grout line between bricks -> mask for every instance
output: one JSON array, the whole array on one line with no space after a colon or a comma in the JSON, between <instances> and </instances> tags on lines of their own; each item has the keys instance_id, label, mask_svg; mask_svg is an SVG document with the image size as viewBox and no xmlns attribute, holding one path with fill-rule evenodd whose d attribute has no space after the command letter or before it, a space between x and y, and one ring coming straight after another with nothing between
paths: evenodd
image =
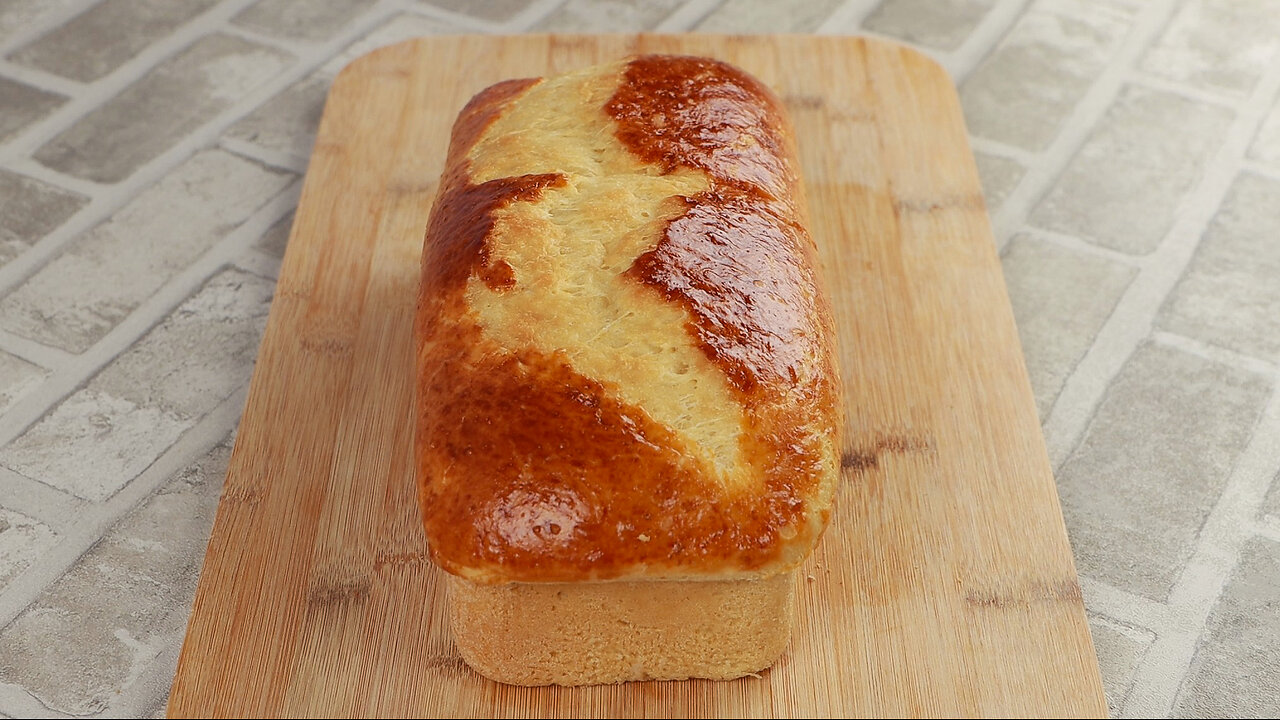
<instances>
[{"instance_id":1,"label":"grout line between bricks","mask_svg":"<svg viewBox=\"0 0 1280 720\"><path fill-rule=\"evenodd\" d=\"M1037 153L998 141L970 134L969 139L971 148L976 151L995 156L1015 161L1024 167L1029 167L1038 161Z\"/></svg>"},{"instance_id":2,"label":"grout line between bricks","mask_svg":"<svg viewBox=\"0 0 1280 720\"><path fill-rule=\"evenodd\" d=\"M1152 335L1153 340L1166 346L1175 348L1192 355L1217 363L1233 367L1267 377L1275 383L1280 383L1280 367L1267 361L1171 332L1157 330Z\"/></svg>"},{"instance_id":3,"label":"grout line between bricks","mask_svg":"<svg viewBox=\"0 0 1280 720\"><path fill-rule=\"evenodd\" d=\"M409 2L401 2L396 6L399 11L440 21L454 26L467 33L492 34L501 33L500 25L485 22L469 16L428 5L420 5Z\"/></svg>"},{"instance_id":4,"label":"grout line between bricks","mask_svg":"<svg viewBox=\"0 0 1280 720\"><path fill-rule=\"evenodd\" d=\"M671 33L689 31L702 21L721 4L723 0L689 0L675 10L652 30L656 33Z\"/></svg>"},{"instance_id":5,"label":"grout line between bricks","mask_svg":"<svg viewBox=\"0 0 1280 720\"><path fill-rule=\"evenodd\" d=\"M1105 625L1132 640L1150 642L1154 637L1154 633L1147 628L1104 615L1089 613L1091 619Z\"/></svg>"},{"instance_id":6,"label":"grout line between bricks","mask_svg":"<svg viewBox=\"0 0 1280 720\"><path fill-rule=\"evenodd\" d=\"M182 622L181 631L160 641L163 647L137 678L119 693L109 704L105 714L114 717L136 716L148 717L165 710L176 670L181 648L185 635L186 623ZM189 603L177 610L185 616L190 613Z\"/></svg>"},{"instance_id":7,"label":"grout line between bricks","mask_svg":"<svg viewBox=\"0 0 1280 720\"><path fill-rule=\"evenodd\" d=\"M1025 12L1031 0L1002 0L989 10L959 48L952 52L944 63L958 87L986 56L998 46L999 42L1014 24Z\"/></svg>"},{"instance_id":8,"label":"grout line between bricks","mask_svg":"<svg viewBox=\"0 0 1280 720\"><path fill-rule=\"evenodd\" d=\"M57 28L86 11L98 2L87 2L76 5L68 5L63 12L54 13L40 22L33 23L20 32L16 33L0 43L0 55L6 55Z\"/></svg>"},{"instance_id":9,"label":"grout line between bricks","mask_svg":"<svg viewBox=\"0 0 1280 720\"><path fill-rule=\"evenodd\" d=\"M13 171L55 186L59 186L93 199L105 195L115 194L116 188L110 185L65 174L41 164L29 156L22 156L11 160L4 165ZM88 208L82 208L81 213L85 212Z\"/></svg>"},{"instance_id":10,"label":"grout line between bricks","mask_svg":"<svg viewBox=\"0 0 1280 720\"><path fill-rule=\"evenodd\" d=\"M1176 621L1173 609L1165 604L1112 586L1104 582L1081 575L1079 579L1088 611L1114 620L1152 629L1168 626Z\"/></svg>"},{"instance_id":11,"label":"grout line between bricks","mask_svg":"<svg viewBox=\"0 0 1280 720\"><path fill-rule=\"evenodd\" d=\"M266 203L238 227L180 272L176 274L86 352L71 359L54 372L39 388L19 399L0 419L0 446L7 444L37 421L51 408L124 352L192 294L221 268L230 264L280 218L296 206L302 182L297 180Z\"/></svg>"},{"instance_id":12,"label":"grout line between bricks","mask_svg":"<svg viewBox=\"0 0 1280 720\"><path fill-rule=\"evenodd\" d=\"M0 705L17 717L24 718L74 718L74 716L55 711L46 706L42 702L20 685L8 683L0 678Z\"/></svg>"},{"instance_id":13,"label":"grout line between bricks","mask_svg":"<svg viewBox=\"0 0 1280 720\"><path fill-rule=\"evenodd\" d=\"M868 15L880 4L880 0L847 0L838 8L815 30L815 34L826 35L848 34L857 31Z\"/></svg>"},{"instance_id":14,"label":"grout line between bricks","mask_svg":"<svg viewBox=\"0 0 1280 720\"><path fill-rule=\"evenodd\" d=\"M0 74L28 85L55 92L65 96L72 97L78 96L85 89L85 84L80 82L59 76L40 69L19 64L4 58L0 58Z\"/></svg>"},{"instance_id":15,"label":"grout line between bricks","mask_svg":"<svg viewBox=\"0 0 1280 720\"><path fill-rule=\"evenodd\" d=\"M1268 516L1259 519L1255 524L1256 531L1259 536L1274 542L1280 543L1280 517Z\"/></svg>"},{"instance_id":16,"label":"grout line between bricks","mask_svg":"<svg viewBox=\"0 0 1280 720\"><path fill-rule=\"evenodd\" d=\"M1242 545L1253 536L1251 518L1256 517L1273 478L1280 467L1280 390L1274 389L1250 441L1238 459L1222 493L1201 530L1196 548L1170 594L1170 603L1178 614L1192 621L1188 632L1160 633L1135 673L1133 687L1121 712L1121 717L1165 717L1173 712L1183 684L1192 664L1200 636L1211 613L1238 563Z\"/></svg>"},{"instance_id":17,"label":"grout line between bricks","mask_svg":"<svg viewBox=\"0 0 1280 720\"><path fill-rule=\"evenodd\" d=\"M58 348L50 347L0 328L0 349L8 353L49 370L55 371L63 367L74 358L72 354Z\"/></svg>"},{"instance_id":18,"label":"grout line between bricks","mask_svg":"<svg viewBox=\"0 0 1280 720\"><path fill-rule=\"evenodd\" d=\"M901 46L914 50L938 63L946 70L945 62L946 58L945 53L934 48L915 44L900 38L859 27L851 29L849 33L858 37L879 41L895 46ZM836 32L824 33L824 35L836 35L841 34Z\"/></svg>"},{"instance_id":19,"label":"grout line between bricks","mask_svg":"<svg viewBox=\"0 0 1280 720\"><path fill-rule=\"evenodd\" d=\"M61 225L27 248L24 252L0 267L0 298L7 293L49 261L66 245L80 235L104 221L135 197L140 190L159 179L150 173L139 173L135 181L106 191L91 197L90 202ZM27 173L24 164L11 164L10 169L47 181L40 173Z\"/></svg>"},{"instance_id":20,"label":"grout line between bricks","mask_svg":"<svg viewBox=\"0 0 1280 720\"><path fill-rule=\"evenodd\" d=\"M234 261L233 266L244 271L273 281L277 280L282 259L266 253L253 247L243 253Z\"/></svg>"},{"instance_id":21,"label":"grout line between bricks","mask_svg":"<svg viewBox=\"0 0 1280 720\"><path fill-rule=\"evenodd\" d=\"M219 146L232 153L258 162L269 166L294 172L304 175L309 163L309 157L303 157L289 153L273 151L239 139L228 137L224 137L219 140Z\"/></svg>"},{"instance_id":22,"label":"grout line between bricks","mask_svg":"<svg viewBox=\"0 0 1280 720\"><path fill-rule=\"evenodd\" d=\"M85 507L76 517L73 531L63 536L55 546L41 556L40 562L32 565L0 591L0 629L8 626L111 529L113 525L148 498L173 475L222 441L237 425L247 394L247 381L190 428L154 462L129 483L101 504L85 503Z\"/></svg>"},{"instance_id":23,"label":"grout line between bricks","mask_svg":"<svg viewBox=\"0 0 1280 720\"><path fill-rule=\"evenodd\" d=\"M1140 269L1144 268L1146 264L1145 258L1132 256L1121 252L1089 243L1074 236L1031 226L1026 226L1016 234L1024 234L1030 237L1049 242L1083 254L1101 258L1130 267ZM1005 248L1009 247L1007 242Z\"/></svg>"},{"instance_id":24,"label":"grout line between bricks","mask_svg":"<svg viewBox=\"0 0 1280 720\"><path fill-rule=\"evenodd\" d=\"M166 614L164 624L175 618L182 620L175 624L177 628L174 632L151 638L154 645L160 648L154 657L140 671L129 685L122 689L109 704L104 714L115 717L136 716L150 717L148 710L161 711L167 703L176 671L181 648L185 638L194 594L194 586L192 596ZM201 554L198 572L202 572L205 556Z\"/></svg>"},{"instance_id":25,"label":"grout line between bricks","mask_svg":"<svg viewBox=\"0 0 1280 720\"><path fill-rule=\"evenodd\" d=\"M1241 164L1242 170L1272 180L1280 181L1280 168L1272 167L1254 160L1247 160Z\"/></svg>"},{"instance_id":26,"label":"grout line between bricks","mask_svg":"<svg viewBox=\"0 0 1280 720\"><path fill-rule=\"evenodd\" d=\"M73 531L88 503L82 499L58 489L30 479L5 467L0 466L0 507L14 510L43 523L60 536Z\"/></svg>"},{"instance_id":27,"label":"grout line between bricks","mask_svg":"<svg viewBox=\"0 0 1280 720\"><path fill-rule=\"evenodd\" d=\"M1163 0L1145 5L1138 13L1120 49L1062 124L1063 129L1056 139L1040 157L1040 161L1032 165L991 220L998 247L1002 249L1007 240L1025 221L1035 203L1046 193L1086 140L1123 86L1130 70L1167 22L1176 5L1175 0Z\"/></svg>"},{"instance_id":28,"label":"grout line between bricks","mask_svg":"<svg viewBox=\"0 0 1280 720\"><path fill-rule=\"evenodd\" d=\"M175 623L177 630L164 636L152 638L152 642L161 648L128 686L123 689L109 705L104 714L117 717L135 714L149 715L148 710L161 710L167 703L176 671L180 653L186 634L194 593L193 587L193 596L167 613L163 624L167 624L170 619L178 618L182 622ZM204 554L201 554L199 572L203 571Z\"/></svg>"},{"instance_id":29,"label":"grout line between bricks","mask_svg":"<svg viewBox=\"0 0 1280 720\"><path fill-rule=\"evenodd\" d=\"M514 23L530 13L530 8L526 8L511 19L503 23L490 22L468 15L452 11L425 3L420 4L405 0L401 0L395 5L400 11L428 17L439 20L469 32L485 34L495 34L509 32L508 26ZM530 20L528 24L532 24L542 17L540 15ZM556 0L555 4L559 4L560 0Z\"/></svg>"},{"instance_id":30,"label":"grout line between bricks","mask_svg":"<svg viewBox=\"0 0 1280 720\"><path fill-rule=\"evenodd\" d=\"M1089 618L1091 623L1096 623L1122 635L1131 642L1145 646L1135 659L1139 662L1144 658L1156 636L1154 632L1144 627L1101 615L1090 613ZM1108 694L1109 705L1113 707L1122 707L1132 688L1132 678L1117 697Z\"/></svg>"},{"instance_id":31,"label":"grout line between bricks","mask_svg":"<svg viewBox=\"0 0 1280 720\"><path fill-rule=\"evenodd\" d=\"M563 4L566 0L533 0L525 9L509 20L498 26L499 32L509 33L526 31L535 24L549 15Z\"/></svg>"},{"instance_id":32,"label":"grout line between bricks","mask_svg":"<svg viewBox=\"0 0 1280 720\"><path fill-rule=\"evenodd\" d=\"M1134 69L1128 76L1125 82L1132 84L1174 95L1204 104L1236 110L1246 101L1248 97L1235 97L1178 83Z\"/></svg>"},{"instance_id":33,"label":"grout line between bricks","mask_svg":"<svg viewBox=\"0 0 1280 720\"><path fill-rule=\"evenodd\" d=\"M229 18L226 23L216 28L217 32L237 37L256 44L269 46L297 56L303 55L311 51L320 44L315 41L302 40L271 35L235 24Z\"/></svg>"}]
</instances>

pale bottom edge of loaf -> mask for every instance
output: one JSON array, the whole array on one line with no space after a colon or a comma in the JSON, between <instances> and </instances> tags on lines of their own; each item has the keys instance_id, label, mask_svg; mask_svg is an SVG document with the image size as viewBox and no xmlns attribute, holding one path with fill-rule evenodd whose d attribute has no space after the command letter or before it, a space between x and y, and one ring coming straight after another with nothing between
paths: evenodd
<instances>
[{"instance_id":1,"label":"pale bottom edge of loaf","mask_svg":"<svg viewBox=\"0 0 1280 720\"><path fill-rule=\"evenodd\" d=\"M453 637L464 660L479 673L498 682L524 686L606 684L637 680L732 679L755 673L772 665L789 643L794 614L796 572L788 572L764 578L709 581L623 581L592 583L525 583L485 585L448 575L449 609Z\"/></svg>"}]
</instances>

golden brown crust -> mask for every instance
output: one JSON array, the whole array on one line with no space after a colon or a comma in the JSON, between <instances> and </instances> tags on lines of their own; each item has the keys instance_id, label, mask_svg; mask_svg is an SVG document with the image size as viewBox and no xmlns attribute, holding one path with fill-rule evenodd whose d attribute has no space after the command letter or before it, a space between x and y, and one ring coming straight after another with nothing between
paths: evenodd
<instances>
[{"instance_id":1,"label":"golden brown crust","mask_svg":"<svg viewBox=\"0 0 1280 720\"><path fill-rule=\"evenodd\" d=\"M772 574L795 567L815 544L826 521L837 474L838 389L830 314L820 287L812 241L806 233L790 134L776 99L758 82L726 64L699 58L645 56L547 81L514 81L487 90L469 104L455 128L447 167L427 231L419 319L419 447L421 496L433 559L449 572L483 583L572 581L648 577L718 578ZM541 106L558 107L579 124L612 132L580 133L501 122L526 110L536 117ZM675 320L642 325L621 337L616 329L650 316ZM644 365L646 352L672 369L655 375ZM549 295L547 285L568 285L569 300ZM577 258L603 243L603 261ZM547 310L553 300L568 313L584 313L567 319ZM605 353L597 347L612 337L625 347ZM565 158L550 166L539 166L543 156ZM575 336L575 325L599 325Z\"/></svg>"}]
</instances>

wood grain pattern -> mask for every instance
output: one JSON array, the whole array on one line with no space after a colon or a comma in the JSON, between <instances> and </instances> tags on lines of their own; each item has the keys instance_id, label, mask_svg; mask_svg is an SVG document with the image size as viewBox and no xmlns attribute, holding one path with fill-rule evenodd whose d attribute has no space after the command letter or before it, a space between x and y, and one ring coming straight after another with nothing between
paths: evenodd
<instances>
[{"instance_id":1,"label":"wood grain pattern","mask_svg":"<svg viewBox=\"0 0 1280 720\"><path fill-rule=\"evenodd\" d=\"M318 136L211 539L169 706L170 716L292 715L667 716L1105 715L1106 710L1079 588L1012 316L954 89L941 68L910 49L859 38L675 36L431 37L381 49L354 62L334 83ZM813 225L836 311L849 410L845 470L833 524L805 571L798 632L782 661L761 677L729 682L644 683L577 689L504 687L478 677L456 656L445 620L441 577L426 559L412 476L412 322L422 236L454 116L472 93L497 80L564 71L640 51L706 54L740 65L772 86L787 103L797 130Z\"/></svg>"}]
</instances>

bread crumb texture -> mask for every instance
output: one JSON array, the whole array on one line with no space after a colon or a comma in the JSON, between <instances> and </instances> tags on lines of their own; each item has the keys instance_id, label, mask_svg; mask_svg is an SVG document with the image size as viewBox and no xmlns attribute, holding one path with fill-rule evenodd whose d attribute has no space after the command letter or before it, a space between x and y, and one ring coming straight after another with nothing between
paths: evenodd
<instances>
[{"instance_id":1,"label":"bread crumb texture","mask_svg":"<svg viewBox=\"0 0 1280 720\"><path fill-rule=\"evenodd\" d=\"M795 574L785 573L770 578L706 582L656 581L596 583L521 583L493 586L450 576L449 593L451 620L456 644L467 663L489 678L515 685L568 685L601 684L635 680L678 680L692 677L726 680L756 673L770 666L782 654L790 638L794 610Z\"/></svg>"}]
</instances>

